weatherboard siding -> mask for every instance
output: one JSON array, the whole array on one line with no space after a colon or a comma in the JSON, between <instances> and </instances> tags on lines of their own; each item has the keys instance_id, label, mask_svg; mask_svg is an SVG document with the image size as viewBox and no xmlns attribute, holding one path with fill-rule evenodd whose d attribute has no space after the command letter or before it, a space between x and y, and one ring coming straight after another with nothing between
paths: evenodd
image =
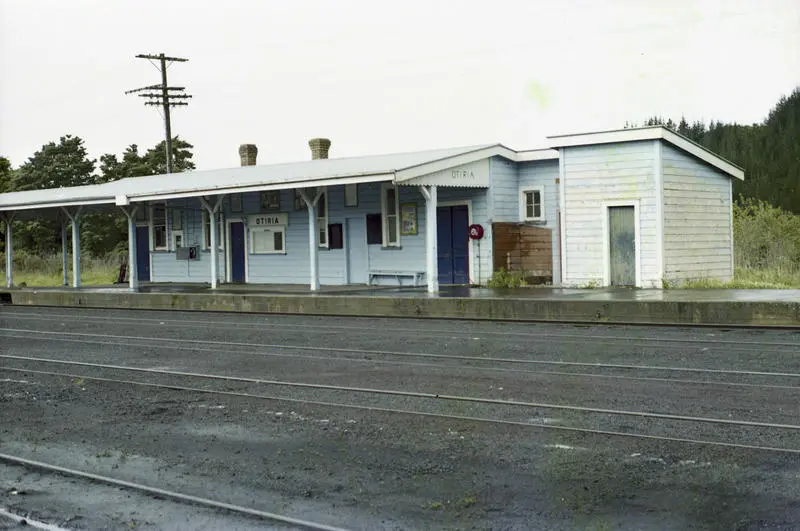
<instances>
[{"instance_id":1,"label":"weatherboard siding","mask_svg":"<svg viewBox=\"0 0 800 531\"><path fill-rule=\"evenodd\" d=\"M732 212L730 197L731 177L669 145L664 144L662 148L664 220L665 279L671 282L696 279L716 279L728 282L733 277L732 264L733 243L730 229Z\"/></svg>"},{"instance_id":2,"label":"weatherboard siding","mask_svg":"<svg viewBox=\"0 0 800 531\"><path fill-rule=\"evenodd\" d=\"M281 211L289 215L285 236L286 254L249 254L250 240L246 224L247 278L249 283L279 284L305 284L310 282L310 269L307 210L294 210L294 190L283 190L281 194ZM400 248L383 248L379 245L368 245L368 269L377 270L426 271L425 245L425 200L417 187L400 187L399 202L415 204L417 208L418 230L416 235L400 235ZM152 252L153 265L151 274L153 282L210 282L209 252L200 250L198 260L178 261L174 252ZM366 214L380 214L381 183L359 184L359 203L357 207L344 207L344 186L328 187L328 223L346 225L346 218L359 218L365 222ZM471 201L473 223L480 222L488 227L488 203L485 189L439 187L439 202ZM318 249L320 283L324 285L340 285L347 284L346 245L344 249ZM183 212L185 245L202 247L203 237L202 221L203 217L199 202L190 201L185 203L169 202L169 208L181 208ZM243 212L231 212L229 196L222 201L220 215L226 227L229 220L237 220L260 214L260 198L258 193L244 193L243 198ZM490 277L491 245L485 238L480 244L473 242L471 251L474 273L486 281ZM220 282L226 278L226 250L222 248L218 253ZM384 277L376 279L376 284L397 285L397 279ZM405 278L400 283L410 284L412 280ZM221 240L224 248L226 244L224 233Z\"/></svg>"},{"instance_id":3,"label":"weatherboard siding","mask_svg":"<svg viewBox=\"0 0 800 531\"><path fill-rule=\"evenodd\" d=\"M246 247L248 254L248 279L250 283L301 284L310 284L309 232L308 212L305 208L298 210L294 209L295 191L293 189L281 191L281 212L288 213L288 223L285 234L285 254L250 254L249 230L246 230ZM345 272L345 249L334 249L318 248L319 279L321 284L334 285L346 283ZM343 187L331 187L327 189L328 213L328 224L344 223L343 208ZM245 199L245 212L252 215L259 213L259 199L257 193L254 197ZM360 201L363 195L363 186L359 185Z\"/></svg>"},{"instance_id":4,"label":"weatherboard siding","mask_svg":"<svg viewBox=\"0 0 800 531\"><path fill-rule=\"evenodd\" d=\"M172 251L151 251L151 282L210 282L210 251L199 250L198 259L190 261L176 259L176 252ZM193 200L176 200L167 202L169 210L180 209L183 221L184 246L196 246L201 250L203 241L202 224L203 215L199 201ZM226 268L224 249L220 249L217 254L218 266L218 279L225 280ZM168 242L172 240L171 215L168 227ZM224 239L220 243L224 246Z\"/></svg>"},{"instance_id":5,"label":"weatherboard siding","mask_svg":"<svg viewBox=\"0 0 800 531\"><path fill-rule=\"evenodd\" d=\"M551 254L553 278L555 282L560 274L560 246L558 230L559 192L559 186L556 182L559 176L559 160L548 160L544 161L535 161L519 163L519 183L516 201L517 207L517 220L523 216L522 209L522 192L532 188L538 188L542 190L542 198L544 209L545 222L536 226L550 230L552 250Z\"/></svg>"},{"instance_id":6,"label":"weatherboard siding","mask_svg":"<svg viewBox=\"0 0 800 531\"><path fill-rule=\"evenodd\" d=\"M498 156L490 158L490 189L489 193L491 204L489 215L493 222L510 222L519 221L519 164Z\"/></svg>"},{"instance_id":7,"label":"weatherboard siding","mask_svg":"<svg viewBox=\"0 0 800 531\"><path fill-rule=\"evenodd\" d=\"M563 283L570 286L603 285L605 253L604 247L603 220L607 214L603 202L638 201L640 218L640 268L642 287L661 286L661 276L657 254L658 236L656 219L657 213L654 162L655 151L652 141L635 142L564 148L562 162L565 166L565 203L566 273Z\"/></svg>"}]
</instances>

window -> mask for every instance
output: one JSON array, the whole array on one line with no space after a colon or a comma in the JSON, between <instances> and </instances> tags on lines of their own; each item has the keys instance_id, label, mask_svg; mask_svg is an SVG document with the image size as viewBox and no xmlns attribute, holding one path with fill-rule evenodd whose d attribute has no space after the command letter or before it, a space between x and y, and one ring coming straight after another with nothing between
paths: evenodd
<instances>
[{"instance_id":1,"label":"window","mask_svg":"<svg viewBox=\"0 0 800 531\"><path fill-rule=\"evenodd\" d=\"M544 219L544 208L542 200L542 192L540 188L522 191L522 219L525 221L539 221Z\"/></svg>"},{"instance_id":2,"label":"window","mask_svg":"<svg viewBox=\"0 0 800 531\"><path fill-rule=\"evenodd\" d=\"M204 210L203 213L203 250L209 250L211 247L210 218L208 212ZM223 226L224 228L223 221L221 214L217 214L217 230L216 234L217 240L217 246L221 251L223 248L223 239L222 237L224 233Z\"/></svg>"},{"instance_id":3,"label":"window","mask_svg":"<svg viewBox=\"0 0 800 531\"><path fill-rule=\"evenodd\" d=\"M382 215L378 213L376 214L366 214L367 236L367 245L378 245L382 244L383 237L382 234Z\"/></svg>"},{"instance_id":4,"label":"window","mask_svg":"<svg viewBox=\"0 0 800 531\"><path fill-rule=\"evenodd\" d=\"M296 211L303 210L307 208L305 201L302 196L299 190L295 189L294 202L294 210Z\"/></svg>"},{"instance_id":5,"label":"window","mask_svg":"<svg viewBox=\"0 0 800 531\"><path fill-rule=\"evenodd\" d=\"M233 213L239 213L243 212L243 194L239 193L231 194L229 198L230 206L230 211Z\"/></svg>"},{"instance_id":6,"label":"window","mask_svg":"<svg viewBox=\"0 0 800 531\"><path fill-rule=\"evenodd\" d=\"M358 184L344 184L345 200L345 207L358 207Z\"/></svg>"},{"instance_id":7,"label":"window","mask_svg":"<svg viewBox=\"0 0 800 531\"><path fill-rule=\"evenodd\" d=\"M271 211L280 211L280 191L263 191L260 195L260 207L262 212Z\"/></svg>"},{"instance_id":8,"label":"window","mask_svg":"<svg viewBox=\"0 0 800 531\"><path fill-rule=\"evenodd\" d=\"M183 211L180 209L171 209L171 229L179 231L183 230Z\"/></svg>"},{"instance_id":9,"label":"window","mask_svg":"<svg viewBox=\"0 0 800 531\"><path fill-rule=\"evenodd\" d=\"M285 254L285 227L281 226L271 226L269 227L250 228L250 233L251 243L250 248L252 254Z\"/></svg>"},{"instance_id":10,"label":"window","mask_svg":"<svg viewBox=\"0 0 800 531\"><path fill-rule=\"evenodd\" d=\"M175 250L183 246L183 209L170 209L170 220L171 250Z\"/></svg>"},{"instance_id":11,"label":"window","mask_svg":"<svg viewBox=\"0 0 800 531\"><path fill-rule=\"evenodd\" d=\"M336 224L331 224L328 226L329 238L329 249L344 249L343 230L343 226L340 222Z\"/></svg>"},{"instance_id":12,"label":"window","mask_svg":"<svg viewBox=\"0 0 800 531\"><path fill-rule=\"evenodd\" d=\"M136 209L135 218L136 222L140 222L147 223L147 207L145 204L141 204Z\"/></svg>"},{"instance_id":13,"label":"window","mask_svg":"<svg viewBox=\"0 0 800 531\"><path fill-rule=\"evenodd\" d=\"M326 248L329 246L328 235L328 214L327 195L327 191L323 191L320 196L317 203L316 208L318 236L318 246Z\"/></svg>"},{"instance_id":14,"label":"window","mask_svg":"<svg viewBox=\"0 0 800 531\"><path fill-rule=\"evenodd\" d=\"M399 246L400 219L398 214L399 208L399 202L398 191L393 185L383 185L382 190L382 215L383 237L382 245L385 247L395 247Z\"/></svg>"},{"instance_id":15,"label":"window","mask_svg":"<svg viewBox=\"0 0 800 531\"><path fill-rule=\"evenodd\" d=\"M163 204L153 206L151 212L152 250L167 250L167 239L166 206Z\"/></svg>"}]
</instances>

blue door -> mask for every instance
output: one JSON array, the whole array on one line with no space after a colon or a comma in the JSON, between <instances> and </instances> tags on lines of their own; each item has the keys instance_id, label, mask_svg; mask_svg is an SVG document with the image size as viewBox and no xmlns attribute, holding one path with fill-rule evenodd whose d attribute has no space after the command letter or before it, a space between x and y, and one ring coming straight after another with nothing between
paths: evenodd
<instances>
[{"instance_id":1,"label":"blue door","mask_svg":"<svg viewBox=\"0 0 800 531\"><path fill-rule=\"evenodd\" d=\"M136 226L136 234L137 276L139 281L150 281L150 267L149 244L149 226Z\"/></svg>"},{"instance_id":2,"label":"blue door","mask_svg":"<svg viewBox=\"0 0 800 531\"><path fill-rule=\"evenodd\" d=\"M236 282L245 283L245 235L244 224L241 222L232 222L230 225L230 252L231 274L231 282Z\"/></svg>"},{"instance_id":3,"label":"blue door","mask_svg":"<svg viewBox=\"0 0 800 531\"><path fill-rule=\"evenodd\" d=\"M352 284L367 284L368 258L368 252L366 234L366 221L364 217L358 218L346 218L346 239L348 267L347 283Z\"/></svg>"},{"instance_id":4,"label":"blue door","mask_svg":"<svg viewBox=\"0 0 800 531\"><path fill-rule=\"evenodd\" d=\"M439 284L469 284L469 239L468 235L469 219L468 207L464 204L459 206L439 207L437 213L438 232L437 236L439 279Z\"/></svg>"}]
</instances>

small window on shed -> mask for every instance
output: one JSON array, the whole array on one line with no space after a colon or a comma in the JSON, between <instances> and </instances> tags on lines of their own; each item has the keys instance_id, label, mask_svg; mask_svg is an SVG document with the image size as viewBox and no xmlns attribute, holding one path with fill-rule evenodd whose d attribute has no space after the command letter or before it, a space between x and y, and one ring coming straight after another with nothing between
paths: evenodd
<instances>
[{"instance_id":1,"label":"small window on shed","mask_svg":"<svg viewBox=\"0 0 800 531\"><path fill-rule=\"evenodd\" d=\"M383 217L382 221L384 230L382 244L385 247L400 247L400 242L399 238L400 228L399 205L399 196L397 188L391 185L384 184L382 187L382 213Z\"/></svg>"},{"instance_id":2,"label":"small window on shed","mask_svg":"<svg viewBox=\"0 0 800 531\"><path fill-rule=\"evenodd\" d=\"M332 224L328 225L329 239L329 249L343 249L344 245L343 238L343 225L340 223L336 224Z\"/></svg>"},{"instance_id":3,"label":"small window on shed","mask_svg":"<svg viewBox=\"0 0 800 531\"><path fill-rule=\"evenodd\" d=\"M152 207L151 217L153 250L167 250L167 224L166 207L163 203Z\"/></svg>"},{"instance_id":4,"label":"small window on shed","mask_svg":"<svg viewBox=\"0 0 800 531\"><path fill-rule=\"evenodd\" d=\"M281 210L281 196L280 191L263 191L260 195L260 208L262 212L277 211Z\"/></svg>"},{"instance_id":5,"label":"small window on shed","mask_svg":"<svg viewBox=\"0 0 800 531\"><path fill-rule=\"evenodd\" d=\"M367 232L367 243L370 245L381 245L383 240L382 221L382 216L379 212L375 214L367 214L366 218Z\"/></svg>"},{"instance_id":6,"label":"small window on shed","mask_svg":"<svg viewBox=\"0 0 800 531\"><path fill-rule=\"evenodd\" d=\"M323 191L318 200L316 208L317 212L318 234L318 246L324 248L329 248L328 231L328 214L327 191Z\"/></svg>"},{"instance_id":7,"label":"small window on shed","mask_svg":"<svg viewBox=\"0 0 800 531\"><path fill-rule=\"evenodd\" d=\"M542 200L542 193L541 189L530 189L522 192L522 217L524 221L539 221L544 219L544 208Z\"/></svg>"}]
</instances>

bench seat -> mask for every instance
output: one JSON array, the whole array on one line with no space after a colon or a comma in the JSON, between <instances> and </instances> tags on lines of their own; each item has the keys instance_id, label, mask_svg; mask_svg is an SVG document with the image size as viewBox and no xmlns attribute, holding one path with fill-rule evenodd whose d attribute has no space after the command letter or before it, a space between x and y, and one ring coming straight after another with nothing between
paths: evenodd
<instances>
[{"instance_id":1,"label":"bench seat","mask_svg":"<svg viewBox=\"0 0 800 531\"><path fill-rule=\"evenodd\" d=\"M394 270L370 270L368 273L368 285L373 285L373 280L377 277L394 277L400 285L400 278L412 278L415 287L419 285L425 273L424 271Z\"/></svg>"}]
</instances>

